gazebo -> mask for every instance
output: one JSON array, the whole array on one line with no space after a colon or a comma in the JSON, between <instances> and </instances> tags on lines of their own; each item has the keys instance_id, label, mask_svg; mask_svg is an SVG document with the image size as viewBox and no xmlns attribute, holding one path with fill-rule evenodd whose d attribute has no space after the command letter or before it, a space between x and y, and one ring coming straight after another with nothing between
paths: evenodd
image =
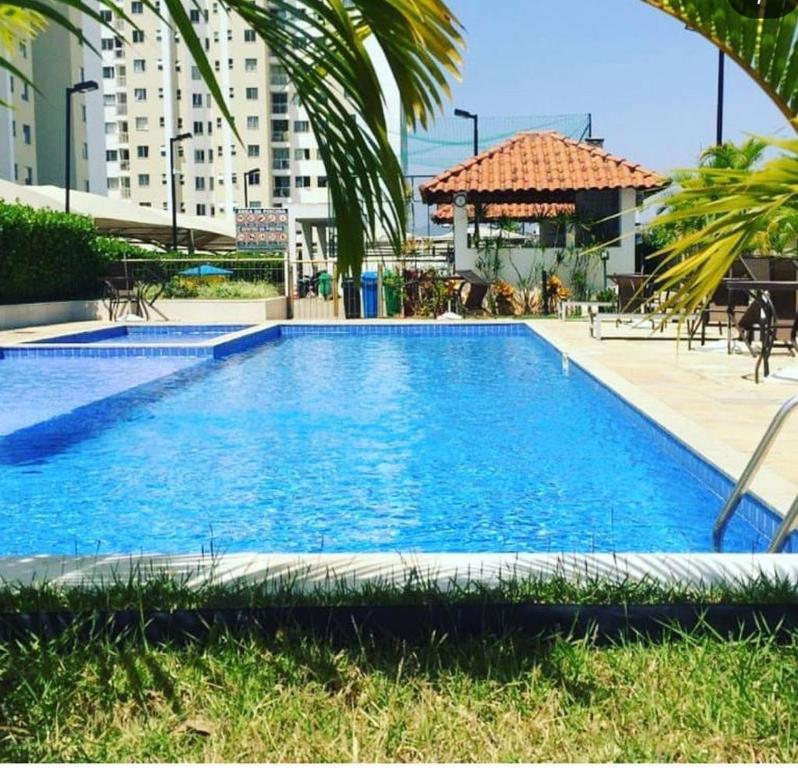
<instances>
[{"instance_id":1,"label":"gazebo","mask_svg":"<svg viewBox=\"0 0 798 768\"><path fill-rule=\"evenodd\" d=\"M439 206L433 218L439 222L450 220L454 223L455 264L458 269L474 269L478 250L469 246L467 233L470 208L477 204L482 206L484 219L503 218L544 221L565 213L574 213L595 224L595 240L606 244L609 255L609 269L618 272L633 272L635 267L635 209L640 196L654 193L665 186L666 178L626 159L614 156L603 149L598 140L575 141L553 131L543 132L523 132L442 173L420 187L422 201Z\"/></svg>"}]
</instances>

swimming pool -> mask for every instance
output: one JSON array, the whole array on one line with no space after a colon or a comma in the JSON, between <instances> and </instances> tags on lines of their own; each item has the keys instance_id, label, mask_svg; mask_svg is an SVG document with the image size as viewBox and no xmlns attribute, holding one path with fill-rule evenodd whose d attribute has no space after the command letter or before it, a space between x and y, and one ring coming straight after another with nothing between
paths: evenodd
<instances>
[{"instance_id":1,"label":"swimming pool","mask_svg":"<svg viewBox=\"0 0 798 768\"><path fill-rule=\"evenodd\" d=\"M139 345L162 344L193 344L213 340L225 335L238 332L252 327L244 324L226 325L172 325L168 324L124 325L117 324L106 328L61 335L32 341L31 344L134 344Z\"/></svg>"},{"instance_id":2,"label":"swimming pool","mask_svg":"<svg viewBox=\"0 0 798 768\"><path fill-rule=\"evenodd\" d=\"M20 428L0 414L0 496L4 511L3 554L198 553L211 547L221 552L702 552L711 551L711 526L731 483L714 469L575 365L564 373L559 354L525 325L429 325L282 326L266 344L226 358L185 361L173 371L153 369L147 380L93 397ZM94 367L50 377L56 358L0 359L1 380L17 375L24 361L40 402L61 402L63 392L111 374L121 362L116 358L91 360ZM762 551L776 521L775 514L748 498L727 531L725 550L740 552ZM143 357L132 361L148 372L157 358Z\"/></svg>"}]
</instances>

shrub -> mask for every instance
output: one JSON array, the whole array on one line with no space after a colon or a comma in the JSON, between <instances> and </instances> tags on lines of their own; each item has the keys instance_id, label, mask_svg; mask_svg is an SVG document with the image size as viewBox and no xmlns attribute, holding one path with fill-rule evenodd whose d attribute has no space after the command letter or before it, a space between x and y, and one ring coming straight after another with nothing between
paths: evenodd
<instances>
[{"instance_id":1,"label":"shrub","mask_svg":"<svg viewBox=\"0 0 798 768\"><path fill-rule=\"evenodd\" d=\"M97 295L105 257L95 246L97 236L94 222L88 217L45 210L39 210L26 206L0 202L0 303L85 298Z\"/></svg>"}]
</instances>

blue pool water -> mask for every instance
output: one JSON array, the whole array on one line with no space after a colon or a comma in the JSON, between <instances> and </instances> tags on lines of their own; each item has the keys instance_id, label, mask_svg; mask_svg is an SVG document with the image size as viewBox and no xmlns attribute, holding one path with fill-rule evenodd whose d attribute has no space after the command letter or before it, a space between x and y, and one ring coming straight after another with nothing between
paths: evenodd
<instances>
[{"instance_id":1,"label":"blue pool water","mask_svg":"<svg viewBox=\"0 0 798 768\"><path fill-rule=\"evenodd\" d=\"M3 511L2 554L197 553L213 544L216 551L359 552L419 550L433 552L710 551L712 525L722 498L686 470L682 448L575 366L564 375L559 355L524 327L514 335L402 335L393 331L335 335L285 328L281 339L226 359L112 358L65 360L44 358L0 360L3 399L20 405L0 412L0 497ZM728 531L725 550L762 549L763 537L745 521L736 519ZM54 419L53 402L63 407Z\"/></svg>"},{"instance_id":2,"label":"blue pool water","mask_svg":"<svg viewBox=\"0 0 798 768\"><path fill-rule=\"evenodd\" d=\"M243 330L252 326L237 324L235 325L215 325L193 326L169 325L120 325L97 330L74 333L30 342L36 344L137 344L192 344L215 339L227 334Z\"/></svg>"}]
</instances>

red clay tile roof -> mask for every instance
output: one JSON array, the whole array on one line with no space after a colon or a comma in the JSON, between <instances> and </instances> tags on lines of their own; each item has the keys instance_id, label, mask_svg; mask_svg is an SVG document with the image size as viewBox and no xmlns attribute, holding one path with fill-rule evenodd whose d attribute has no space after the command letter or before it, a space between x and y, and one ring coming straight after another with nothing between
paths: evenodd
<instances>
[{"instance_id":1,"label":"red clay tile roof","mask_svg":"<svg viewBox=\"0 0 798 768\"><path fill-rule=\"evenodd\" d=\"M484 221L497 221L503 219L522 221L534 221L553 218L562 215L571 215L575 213L575 205L571 203L506 203L504 204L488 204L483 207L480 218ZM432 216L432 221L438 224L451 223L453 219L453 204L440 204ZM474 219L474 206L468 205L468 212L469 221Z\"/></svg>"},{"instance_id":2,"label":"red clay tile roof","mask_svg":"<svg viewBox=\"0 0 798 768\"><path fill-rule=\"evenodd\" d=\"M477 199L486 202L572 202L576 191L621 188L654 190L664 186L666 180L659 175L627 160L613 156L599 147L569 139L558 132L523 132L467 161L451 168L420 187L422 200L427 203L451 202L452 194L461 191L468 192L470 201Z\"/></svg>"}]
</instances>

